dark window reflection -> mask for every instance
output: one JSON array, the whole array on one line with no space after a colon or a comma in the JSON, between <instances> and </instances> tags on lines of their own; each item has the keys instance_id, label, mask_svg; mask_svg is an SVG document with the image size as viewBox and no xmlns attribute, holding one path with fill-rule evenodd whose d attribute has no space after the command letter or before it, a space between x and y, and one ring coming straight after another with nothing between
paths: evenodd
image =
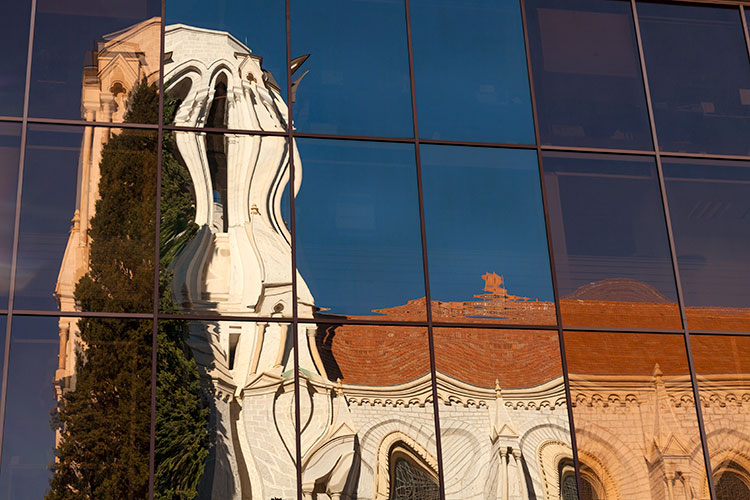
<instances>
[{"instance_id":1,"label":"dark window reflection","mask_svg":"<svg viewBox=\"0 0 750 500\"><path fill-rule=\"evenodd\" d=\"M160 41L160 2L153 0L130 1L118 0L104 2L95 0L82 0L72 3L53 0L39 0L37 4L30 90L29 112L31 116L107 122L123 122L129 95L143 77L153 84L158 80ZM156 123L156 103L153 102L153 114L137 121L151 123Z\"/></svg>"},{"instance_id":2,"label":"dark window reflection","mask_svg":"<svg viewBox=\"0 0 750 500\"><path fill-rule=\"evenodd\" d=\"M21 208L18 258L15 287L15 307L19 309L49 309L124 312L144 312L152 310L154 223L155 225L156 133L148 131L30 125L27 140Z\"/></svg>"},{"instance_id":3,"label":"dark window reflection","mask_svg":"<svg viewBox=\"0 0 750 500\"><path fill-rule=\"evenodd\" d=\"M691 328L708 329L750 330L750 253L750 232L747 227L750 216L750 162L674 159L663 159L664 171L681 280Z\"/></svg>"},{"instance_id":4,"label":"dark window reflection","mask_svg":"<svg viewBox=\"0 0 750 500\"><path fill-rule=\"evenodd\" d=\"M410 3L410 10L413 39L415 82L420 135L425 138L508 143L534 143L534 136L521 15L518 2L511 0L494 1L484 0L460 1L422 0Z\"/></svg>"},{"instance_id":5,"label":"dark window reflection","mask_svg":"<svg viewBox=\"0 0 750 500\"><path fill-rule=\"evenodd\" d=\"M93 497L105 498L142 499L148 494L149 439L151 399L151 348L152 322L137 320L15 317L13 321L3 444L0 489L4 498L67 498L71 491L91 491Z\"/></svg>"},{"instance_id":6,"label":"dark window reflection","mask_svg":"<svg viewBox=\"0 0 750 500\"><path fill-rule=\"evenodd\" d=\"M632 16L629 2L617 0L530 0L526 4L531 59L539 118L541 141L546 144L588 147L652 150L651 135Z\"/></svg>"},{"instance_id":7,"label":"dark window reflection","mask_svg":"<svg viewBox=\"0 0 750 500\"><path fill-rule=\"evenodd\" d=\"M27 59L27 50L29 35L29 24L31 8L31 2L27 0L7 3L3 7L3 14L0 18L0 44L6 48L0 62L0 115L13 116L22 116L23 108Z\"/></svg>"},{"instance_id":8,"label":"dark window reflection","mask_svg":"<svg viewBox=\"0 0 750 500\"><path fill-rule=\"evenodd\" d=\"M296 82L307 69L310 73L299 83L294 110L294 125L300 132L327 133L367 136L412 136L413 132L404 3L399 0L292 0L290 4L292 53L293 58L310 53L310 57L293 77Z\"/></svg>"},{"instance_id":9,"label":"dark window reflection","mask_svg":"<svg viewBox=\"0 0 750 500\"><path fill-rule=\"evenodd\" d=\"M391 317L423 320L425 315L424 288L414 152L412 146L343 141L300 140L298 144L303 164L302 184L296 199L297 265L303 281L310 290L299 289L298 294L303 303L314 303L316 309L337 314L370 315L376 310ZM309 314L304 305L299 314Z\"/></svg>"},{"instance_id":10,"label":"dark window reflection","mask_svg":"<svg viewBox=\"0 0 750 500\"><path fill-rule=\"evenodd\" d=\"M282 130L288 121L286 101L287 88L285 2L276 0L221 0L216 2L169 0L166 4L165 59L165 83L167 103L182 105L176 117L165 116L166 121L175 125L254 130Z\"/></svg>"},{"instance_id":11,"label":"dark window reflection","mask_svg":"<svg viewBox=\"0 0 750 500\"><path fill-rule=\"evenodd\" d=\"M640 326L644 327L677 328L681 326L676 300L676 293L662 204L654 159L646 157L551 153L544 154L545 180L557 276L564 322L569 325Z\"/></svg>"},{"instance_id":12,"label":"dark window reflection","mask_svg":"<svg viewBox=\"0 0 750 500\"><path fill-rule=\"evenodd\" d=\"M56 443L56 432L50 425L50 416L56 407L55 377L58 366L59 347L57 318L32 318L14 317L11 347L11 357L8 376L9 380L6 405L5 429L3 439L2 468L0 472L0 491L5 498L43 498L49 486L49 480L52 475L48 468L53 463Z\"/></svg>"},{"instance_id":13,"label":"dark window reflection","mask_svg":"<svg viewBox=\"0 0 750 500\"><path fill-rule=\"evenodd\" d=\"M7 309L7 304L9 289L16 207L17 179L19 164L19 155L21 126L16 124L0 124L0 177L2 181L0 185L0 309Z\"/></svg>"},{"instance_id":14,"label":"dark window reflection","mask_svg":"<svg viewBox=\"0 0 750 500\"><path fill-rule=\"evenodd\" d=\"M578 455L581 466L581 474L585 480L582 498L593 499L629 498L634 499L689 498L694 492L705 491L705 474L704 459L683 335L586 332L565 332L565 351L569 376ZM655 470L659 470L674 481L653 480Z\"/></svg>"},{"instance_id":15,"label":"dark window reflection","mask_svg":"<svg viewBox=\"0 0 750 500\"><path fill-rule=\"evenodd\" d=\"M748 154L750 150L747 140L750 129L750 65L740 16L736 7L713 7L690 5L666 5L654 3L639 3L638 10L660 148L664 150L724 154Z\"/></svg>"},{"instance_id":16,"label":"dark window reflection","mask_svg":"<svg viewBox=\"0 0 750 500\"><path fill-rule=\"evenodd\" d=\"M475 321L482 320L513 323L540 324L554 323L555 315L536 151L424 145L421 149L421 156L433 318L449 321Z\"/></svg>"}]
</instances>

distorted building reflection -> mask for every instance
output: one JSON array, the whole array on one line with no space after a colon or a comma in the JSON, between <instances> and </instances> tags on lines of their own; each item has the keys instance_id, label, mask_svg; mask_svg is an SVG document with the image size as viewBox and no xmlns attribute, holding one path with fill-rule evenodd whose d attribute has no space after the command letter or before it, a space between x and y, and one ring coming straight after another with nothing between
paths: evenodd
<instances>
[{"instance_id":1,"label":"distorted building reflection","mask_svg":"<svg viewBox=\"0 0 750 500\"><path fill-rule=\"evenodd\" d=\"M370 315L328 313L334 304L319 304L307 284L319 278L293 270L288 201L303 191L303 159L286 137L230 132L239 130L283 133L290 125L281 90L259 56L230 33L179 24L165 27L164 81L165 103L173 110L168 125L212 130L169 130L164 148L161 237L162 291L174 309L160 311L184 317L190 355L195 360L208 410L208 451L196 498L246 499L293 498L297 493L297 472L300 468L304 499L438 499L441 474L447 499L576 499L574 462L557 332L436 327L434 334L435 375L433 379L427 328L414 326L356 326L341 320L372 318L403 321L424 321L425 296L371 310ZM615 359L618 352L640 353L635 342L597 347L602 334L566 334L584 499L709 498L684 346L674 348L663 358ZM565 325L679 328L671 270L658 238L635 237L643 247L613 249L557 228L558 254L565 292L560 301ZM158 75L160 20L153 19L104 37L83 75L82 118L99 122L125 122L131 93L142 82L153 83ZM555 302L514 289L500 269L483 269L476 274L477 294L447 294L431 304L434 321L449 323L491 322L540 327L556 323ZM81 150L75 213L55 292L61 312L81 311L76 288L91 266L91 223L100 199L102 148L122 131L87 126ZM81 339L78 319L60 318L59 366L54 379L58 400L76 388L77 362L89 348ZM720 491L734 491L749 483L743 442L725 439L714 464ZM736 390L721 386L721 375L710 374L720 400L732 400L733 418L746 424ZM728 317L750 322L749 309L716 307L710 311L718 326ZM643 264L647 278L617 272L615 256ZM187 210L181 220L167 193L173 188L181 194ZM438 410L443 469L439 470L434 410ZM569 193L561 175L553 199L562 204ZM290 326L294 308L299 316L318 321ZM650 165L646 174L631 176L636 184L650 177ZM597 175L597 180L619 178L625 174ZM301 422L293 421L298 399ZM645 230L634 222L631 233ZM300 383L295 385L295 357ZM298 439L301 462L296 464Z\"/></svg>"},{"instance_id":2,"label":"distorted building reflection","mask_svg":"<svg viewBox=\"0 0 750 500\"><path fill-rule=\"evenodd\" d=\"M583 498L679 499L684 498L710 499L708 483L683 335L648 335L590 332L568 332L565 336L567 360L569 368L576 438L583 482L588 483ZM743 338L712 336L692 336L692 351L696 364L700 398L715 486L718 500L748 499L748 438L746 430L750 414L745 406L747 399L747 346Z\"/></svg>"}]
</instances>

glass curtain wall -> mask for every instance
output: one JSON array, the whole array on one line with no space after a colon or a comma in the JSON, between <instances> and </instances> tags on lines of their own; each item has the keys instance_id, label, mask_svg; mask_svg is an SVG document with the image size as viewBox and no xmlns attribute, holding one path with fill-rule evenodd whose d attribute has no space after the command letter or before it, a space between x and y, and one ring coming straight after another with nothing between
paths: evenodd
<instances>
[{"instance_id":1,"label":"glass curtain wall","mask_svg":"<svg viewBox=\"0 0 750 500\"><path fill-rule=\"evenodd\" d=\"M750 71L748 15L742 2L666 2L626 0L171 0L58 2L37 0L8 3L0 27L7 54L0 69L0 497L35 498L386 500L439 499L750 499L748 348L750 321L748 270Z\"/></svg>"}]
</instances>

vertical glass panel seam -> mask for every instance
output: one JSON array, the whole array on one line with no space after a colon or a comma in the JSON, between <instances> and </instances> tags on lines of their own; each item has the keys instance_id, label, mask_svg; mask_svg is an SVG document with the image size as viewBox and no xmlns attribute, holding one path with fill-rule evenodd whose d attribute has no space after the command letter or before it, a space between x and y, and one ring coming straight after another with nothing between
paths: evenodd
<instances>
[{"instance_id":1,"label":"vertical glass panel seam","mask_svg":"<svg viewBox=\"0 0 750 500\"><path fill-rule=\"evenodd\" d=\"M293 119L291 57L291 0L285 0L285 29L286 51L285 64L287 91L287 136L289 156L288 167L290 171L289 178L289 187L291 250L291 292L292 310L291 327L293 338L294 396L295 462L297 500L303 500L302 481L301 444L301 422L299 362L298 320L298 293L296 253L296 246L295 181L294 155L295 147Z\"/></svg>"},{"instance_id":2,"label":"vertical glass panel seam","mask_svg":"<svg viewBox=\"0 0 750 500\"><path fill-rule=\"evenodd\" d=\"M746 15L743 4L739 4L739 8L744 35L746 46L748 53L749 63L750 61L750 34L748 31L748 24Z\"/></svg>"},{"instance_id":3,"label":"vertical glass panel seam","mask_svg":"<svg viewBox=\"0 0 750 500\"><path fill-rule=\"evenodd\" d=\"M662 163L653 107L651 96L642 38L636 0L631 0L631 5L638 46L639 55L643 78L643 83L646 94L649 117L651 125L654 148L656 153L656 162L659 185L664 211L677 295L684 332L683 334L686 351L698 426L702 448L710 497L715 500L716 496L711 464L708 450L706 432L702 412L699 390L692 355L684 298L680 276L672 225L663 172ZM741 8L737 10L742 14Z\"/></svg>"},{"instance_id":4,"label":"vertical glass panel seam","mask_svg":"<svg viewBox=\"0 0 750 500\"><path fill-rule=\"evenodd\" d=\"M28 107L32 57L36 11L36 0L31 0L26 67L23 112L21 127L21 139L19 147L19 159L13 237L9 278L9 286L5 338L3 350L2 384L0 388L0 462L2 455L6 408L8 368L9 361L12 319L13 315L13 303L15 291L15 277L18 247L20 219L21 196L22 190L28 120Z\"/></svg>"},{"instance_id":5,"label":"vertical glass panel seam","mask_svg":"<svg viewBox=\"0 0 750 500\"><path fill-rule=\"evenodd\" d=\"M164 72L165 24L166 0L161 0L160 10L161 18L160 22L159 53L158 98L157 133L156 183L154 225L155 232L154 237L154 261L153 292L152 347L151 392L151 415L149 443L149 461L148 492L149 500L153 500L155 493L155 452L156 414L157 410L156 397L156 392L158 357L158 324L160 289L160 257L161 195L163 144Z\"/></svg>"},{"instance_id":6,"label":"vertical glass panel seam","mask_svg":"<svg viewBox=\"0 0 750 500\"><path fill-rule=\"evenodd\" d=\"M420 219L420 230L422 253L422 259L425 293L425 310L427 322L428 346L429 352L433 410L438 468L438 480L440 499L445 500L445 484L439 413L434 338L434 330L432 324L431 294L430 289L424 204L419 135L417 111L417 101L414 70L413 41L409 0L404 0L404 8L409 74L411 110L413 125L413 132L417 189L418 193L418 207Z\"/></svg>"},{"instance_id":7,"label":"vertical glass panel seam","mask_svg":"<svg viewBox=\"0 0 750 500\"><path fill-rule=\"evenodd\" d=\"M571 446L576 482L576 488L579 495L582 490L582 483L572 407L572 400L567 365L557 280L552 243L545 184L540 136L539 122L531 59L526 8L524 0L519 0L524 40L525 52L533 120L537 157L539 178L542 200L549 261L558 334L558 340L565 393L569 430L570 428Z\"/></svg>"}]
</instances>

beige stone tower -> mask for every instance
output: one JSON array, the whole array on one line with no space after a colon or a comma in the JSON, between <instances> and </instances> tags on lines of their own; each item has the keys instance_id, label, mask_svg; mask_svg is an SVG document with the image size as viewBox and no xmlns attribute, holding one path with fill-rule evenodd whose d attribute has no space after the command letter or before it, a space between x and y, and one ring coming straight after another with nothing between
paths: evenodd
<instances>
[{"instance_id":1,"label":"beige stone tower","mask_svg":"<svg viewBox=\"0 0 750 500\"><path fill-rule=\"evenodd\" d=\"M123 122L127 97L134 86L144 78L151 84L158 79L160 44L160 18L153 18L120 31L106 35L96 43L95 48L90 54L89 64L83 69L81 109L82 118L88 122L113 123ZM75 285L88 270L90 240L88 232L98 198L99 166L103 147L117 130L106 127L85 126L81 148L77 177L76 209L73 215L69 238L63 258L55 290L55 295L61 312L73 312L79 310L74 299ZM75 384L75 355L80 339L75 318L64 317L59 320L60 342L59 364L55 379L55 386L59 396Z\"/></svg>"}]
</instances>

